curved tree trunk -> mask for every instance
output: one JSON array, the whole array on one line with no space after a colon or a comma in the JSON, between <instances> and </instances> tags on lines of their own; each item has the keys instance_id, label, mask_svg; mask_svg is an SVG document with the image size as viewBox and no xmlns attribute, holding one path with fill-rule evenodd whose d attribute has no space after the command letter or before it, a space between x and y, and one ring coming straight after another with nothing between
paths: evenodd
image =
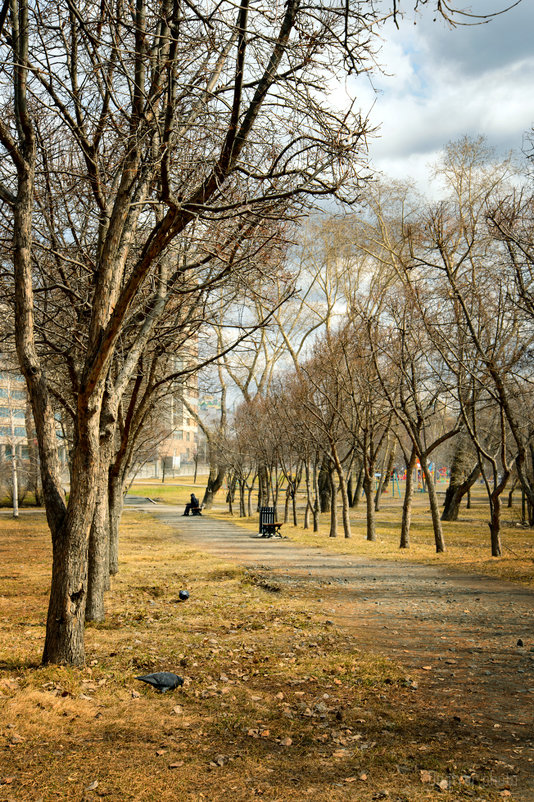
<instances>
[{"instance_id":1,"label":"curved tree trunk","mask_svg":"<svg viewBox=\"0 0 534 802\"><path fill-rule=\"evenodd\" d=\"M210 509L213 504L214 497L223 484L225 476L225 469L220 466L210 466L209 476L202 503L205 509Z\"/></svg>"},{"instance_id":2,"label":"curved tree trunk","mask_svg":"<svg viewBox=\"0 0 534 802\"><path fill-rule=\"evenodd\" d=\"M441 520L446 521L456 521L458 517L461 502L464 496L468 493L479 477L481 472L478 462L465 480L460 482L454 482L452 474L450 483L445 495L445 499L444 508L441 516Z\"/></svg>"}]
</instances>

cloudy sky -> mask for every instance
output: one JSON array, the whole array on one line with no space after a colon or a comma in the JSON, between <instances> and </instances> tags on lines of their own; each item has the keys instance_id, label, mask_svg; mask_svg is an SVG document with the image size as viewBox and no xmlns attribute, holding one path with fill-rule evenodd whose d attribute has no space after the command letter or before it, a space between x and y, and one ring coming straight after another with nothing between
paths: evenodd
<instances>
[{"instance_id":1,"label":"cloudy sky","mask_svg":"<svg viewBox=\"0 0 534 802\"><path fill-rule=\"evenodd\" d=\"M495 18L488 24L451 29L440 19L433 21L434 16L427 7L415 18L413 14L401 21L398 31L391 23L384 31L380 61L388 75L375 75L370 79L359 77L355 85L346 87L358 95L361 109L371 109L372 124L380 125L379 137L371 144L371 154L376 167L395 178L412 178L424 185L429 163L436 160L443 145L462 136L483 134L491 145L503 154L512 149L520 151L523 145L525 132L534 125L534 2L523 0L518 6ZM471 0L470 11L480 13L504 7L507 0ZM457 0L457 4L466 9L469 0Z\"/></svg>"}]
</instances>

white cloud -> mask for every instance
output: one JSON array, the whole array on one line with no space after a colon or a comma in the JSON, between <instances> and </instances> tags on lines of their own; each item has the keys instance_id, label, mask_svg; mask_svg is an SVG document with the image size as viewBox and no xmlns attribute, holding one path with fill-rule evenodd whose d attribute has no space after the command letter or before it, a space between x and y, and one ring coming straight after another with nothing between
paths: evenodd
<instances>
[{"instance_id":1,"label":"white cloud","mask_svg":"<svg viewBox=\"0 0 534 802\"><path fill-rule=\"evenodd\" d=\"M494 19L490 24L449 30L440 22L433 23L426 9L415 26L405 19L398 31L391 25L385 32L380 61L388 75L373 75L372 86L363 76L350 84L351 91L358 96L360 108L371 109L372 124L380 126L380 138L371 143L371 154L375 166L397 178L411 178L424 184L428 163L434 160L445 144L466 134L474 136L481 134L501 153L522 148L524 133L534 125L534 46L532 35L534 28L534 5L525 3ZM487 1L473 0L474 10L489 8ZM500 0L494 0L493 8L502 7Z\"/></svg>"}]
</instances>

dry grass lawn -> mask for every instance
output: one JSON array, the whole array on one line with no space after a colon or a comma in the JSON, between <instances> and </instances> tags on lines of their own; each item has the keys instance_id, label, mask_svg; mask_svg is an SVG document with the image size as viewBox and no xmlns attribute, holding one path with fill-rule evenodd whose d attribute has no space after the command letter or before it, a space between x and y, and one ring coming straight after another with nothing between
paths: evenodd
<instances>
[{"instance_id":1,"label":"dry grass lawn","mask_svg":"<svg viewBox=\"0 0 534 802\"><path fill-rule=\"evenodd\" d=\"M507 793L506 779L481 740L460 739L450 716L437 720L400 668L381 657L362 653L355 638L334 629L325 615L309 614L309 596L296 590L270 591L244 570L201 553L183 549L173 533L146 514L127 511L123 525L120 572L109 595L107 622L87 628L87 666L83 669L40 665L48 594L50 548L42 514L25 512L16 523L4 515L0 521L0 802L107 799L164 802L172 800L314 800L318 802L344 800L497 800ZM161 670L176 671L186 678L183 689L162 696L135 679L136 675ZM386 508L381 516L379 556L388 557ZM291 537L324 543L329 539L290 530ZM354 550L365 554L361 535L354 533ZM180 588L191 591L188 603L177 602ZM331 547L349 551L342 537ZM416 544L412 557L421 558Z\"/></svg>"}]
</instances>

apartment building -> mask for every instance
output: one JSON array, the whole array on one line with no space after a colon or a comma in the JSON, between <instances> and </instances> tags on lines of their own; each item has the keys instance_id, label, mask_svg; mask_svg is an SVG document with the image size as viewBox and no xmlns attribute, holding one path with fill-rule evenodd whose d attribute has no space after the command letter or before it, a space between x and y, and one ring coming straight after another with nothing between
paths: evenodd
<instances>
[{"instance_id":1,"label":"apartment building","mask_svg":"<svg viewBox=\"0 0 534 802\"><path fill-rule=\"evenodd\" d=\"M14 370L8 370L4 368L0 373L0 457L5 458L11 458L14 452L18 457L24 459L28 457L27 424L26 420L27 410L27 395L24 377Z\"/></svg>"}]
</instances>

